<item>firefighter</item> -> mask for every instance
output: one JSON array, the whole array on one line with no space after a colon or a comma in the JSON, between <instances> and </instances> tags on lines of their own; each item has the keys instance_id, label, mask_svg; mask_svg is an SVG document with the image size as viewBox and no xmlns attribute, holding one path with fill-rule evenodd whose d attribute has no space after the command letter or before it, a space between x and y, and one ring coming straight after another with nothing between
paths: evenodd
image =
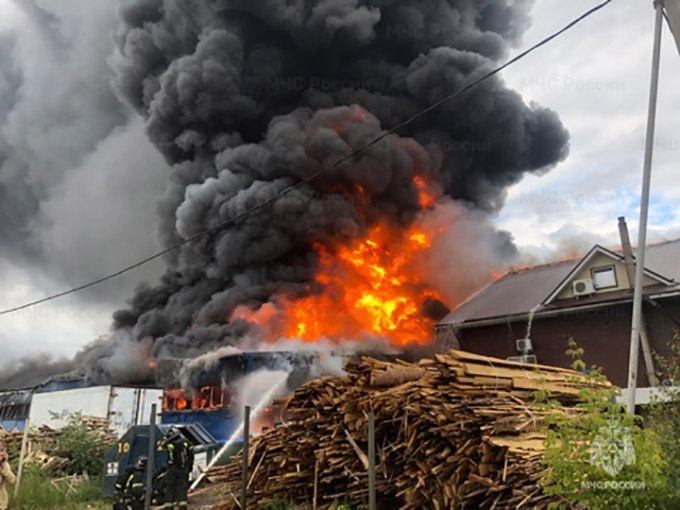
<instances>
[{"instance_id":1,"label":"firefighter","mask_svg":"<svg viewBox=\"0 0 680 510\"><path fill-rule=\"evenodd\" d=\"M161 443L162 448L168 451L167 471L165 483L166 485L166 492L165 503L172 509L186 509L188 506L188 500L189 478L193 468L194 456L191 446L184 436L174 427L173 427Z\"/></svg>"},{"instance_id":2,"label":"firefighter","mask_svg":"<svg viewBox=\"0 0 680 510\"><path fill-rule=\"evenodd\" d=\"M3 443L0 443L0 510L6 510L8 507L8 496L6 488L6 484L15 484L16 478L12 470L8 461L8 455L6 447Z\"/></svg>"},{"instance_id":3,"label":"firefighter","mask_svg":"<svg viewBox=\"0 0 680 510\"><path fill-rule=\"evenodd\" d=\"M152 505L160 505L164 506L166 501L165 500L167 493L167 469L165 466L154 475L152 489Z\"/></svg>"},{"instance_id":4,"label":"firefighter","mask_svg":"<svg viewBox=\"0 0 680 510\"><path fill-rule=\"evenodd\" d=\"M126 468L116 481L115 486L115 491L116 495L114 505L114 510L143 510L145 497L144 482L148 461L147 457L140 457L135 464Z\"/></svg>"}]
</instances>

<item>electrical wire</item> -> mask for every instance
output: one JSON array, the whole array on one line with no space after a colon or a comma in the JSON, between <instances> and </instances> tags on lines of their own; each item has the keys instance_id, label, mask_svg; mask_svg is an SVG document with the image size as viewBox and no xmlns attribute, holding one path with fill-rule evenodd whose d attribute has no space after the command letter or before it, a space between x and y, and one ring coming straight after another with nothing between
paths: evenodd
<instances>
[{"instance_id":1,"label":"electrical wire","mask_svg":"<svg viewBox=\"0 0 680 510\"><path fill-rule=\"evenodd\" d=\"M472 82L456 92L444 98L387 131L335 162L311 174L267 200L206 230L202 231L118 271L76 287L18 306L0 311L0 316L16 312L81 291L116 278L180 248L198 239L216 232L274 203L284 196L301 187L305 184L334 169L374 146L384 139L433 111L459 97L475 87L486 81L563 34L584 20L610 4L614 0L606 0L587 11L564 27L516 56L505 63Z\"/></svg>"}]
</instances>

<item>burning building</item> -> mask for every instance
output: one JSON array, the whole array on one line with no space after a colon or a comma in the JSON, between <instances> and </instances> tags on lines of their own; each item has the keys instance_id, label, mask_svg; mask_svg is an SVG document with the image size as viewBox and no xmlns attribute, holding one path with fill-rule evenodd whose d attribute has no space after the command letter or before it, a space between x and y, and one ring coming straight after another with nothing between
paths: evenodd
<instances>
[{"instance_id":1,"label":"burning building","mask_svg":"<svg viewBox=\"0 0 680 510\"><path fill-rule=\"evenodd\" d=\"M201 423L218 442L225 442L234 434L242 420L242 409L244 405L256 405L265 393L277 382L281 382L280 389L282 393L295 389L311 378L321 375L318 370L321 354L316 352L249 352L212 356L211 363L193 364L180 359L166 359L159 361L155 369L158 384L164 388L162 406L162 423L167 424ZM281 410L266 402L267 407L258 412L251 429L256 434L273 427L282 420ZM254 395L249 395L248 385L253 387Z\"/></svg>"}]
</instances>

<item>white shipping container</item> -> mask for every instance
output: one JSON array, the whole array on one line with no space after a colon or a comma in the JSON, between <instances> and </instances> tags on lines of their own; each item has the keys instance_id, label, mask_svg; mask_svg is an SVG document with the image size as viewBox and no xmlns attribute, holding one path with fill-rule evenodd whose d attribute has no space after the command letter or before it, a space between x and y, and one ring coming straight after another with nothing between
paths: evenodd
<instances>
[{"instance_id":1,"label":"white shipping container","mask_svg":"<svg viewBox=\"0 0 680 510\"><path fill-rule=\"evenodd\" d=\"M107 418L111 421L111 427L116 433L118 437L122 436L131 426L149 424L151 403L157 403L160 411L160 407L163 391L159 389L136 388L109 386L94 387L34 394L31 405L30 414L31 426L39 427L45 425L55 429L66 425L69 414L80 413L84 416Z\"/></svg>"}]
</instances>

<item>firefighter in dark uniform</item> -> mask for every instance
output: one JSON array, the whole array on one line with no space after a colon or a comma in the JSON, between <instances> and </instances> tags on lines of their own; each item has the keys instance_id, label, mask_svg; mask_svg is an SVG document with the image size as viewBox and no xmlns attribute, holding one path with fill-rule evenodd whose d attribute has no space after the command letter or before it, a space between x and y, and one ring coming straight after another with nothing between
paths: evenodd
<instances>
[{"instance_id":1,"label":"firefighter in dark uniform","mask_svg":"<svg viewBox=\"0 0 680 510\"><path fill-rule=\"evenodd\" d=\"M167 470L165 483L166 487L165 505L172 509L184 509L188 508L188 500L189 478L193 468L194 456L192 448L190 444L186 439L174 426L160 445L168 452Z\"/></svg>"},{"instance_id":2,"label":"firefighter in dark uniform","mask_svg":"<svg viewBox=\"0 0 680 510\"><path fill-rule=\"evenodd\" d=\"M115 495L114 510L144 510L144 498L145 494L144 485L148 460L147 457L140 457L135 464L126 468L118 477L115 484Z\"/></svg>"},{"instance_id":3,"label":"firefighter in dark uniform","mask_svg":"<svg viewBox=\"0 0 680 510\"><path fill-rule=\"evenodd\" d=\"M152 489L152 505L161 505L164 507L167 490L166 485L167 475L167 471L166 467L164 467L154 475Z\"/></svg>"}]
</instances>

